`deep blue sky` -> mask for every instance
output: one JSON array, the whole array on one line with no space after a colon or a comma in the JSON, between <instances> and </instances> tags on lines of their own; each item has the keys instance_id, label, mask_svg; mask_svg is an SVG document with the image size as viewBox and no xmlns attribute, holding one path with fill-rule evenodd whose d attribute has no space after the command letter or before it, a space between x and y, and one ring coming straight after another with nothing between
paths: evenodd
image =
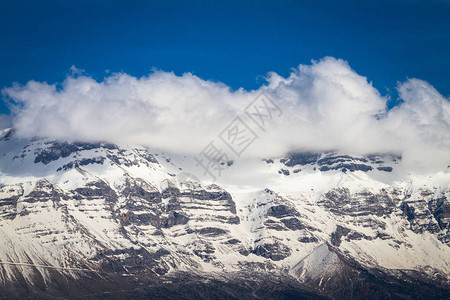
<instances>
[{"instance_id":1,"label":"deep blue sky","mask_svg":"<svg viewBox=\"0 0 450 300\"><path fill-rule=\"evenodd\" d=\"M396 82L415 77L427 80L446 96L450 95L450 1L443 0L405 1L183 1L137 1L85 0L26 1L0 1L0 89L15 82L24 83L31 79L50 82L61 82L73 64L100 81L106 74L104 70L123 71L135 76L147 75L153 67L179 74L191 72L205 79L211 79L224 82L234 88L255 89L263 83L262 76L271 70L286 76L291 68L328 55L348 60L353 69L373 82L382 94L392 93L394 100ZM4 105L0 110L6 112Z\"/></svg>"}]
</instances>

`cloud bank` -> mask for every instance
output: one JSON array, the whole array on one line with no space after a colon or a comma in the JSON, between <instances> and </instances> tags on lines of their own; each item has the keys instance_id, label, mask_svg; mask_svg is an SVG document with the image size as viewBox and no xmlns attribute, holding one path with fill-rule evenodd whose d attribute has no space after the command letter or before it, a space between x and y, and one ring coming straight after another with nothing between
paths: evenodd
<instances>
[{"instance_id":1,"label":"cloud bank","mask_svg":"<svg viewBox=\"0 0 450 300\"><path fill-rule=\"evenodd\" d=\"M396 87L402 103L389 111L386 107L387 97L380 94L365 77L359 75L343 60L327 57L308 65L300 65L286 78L272 72L268 74L267 84L257 90L249 91L241 89L234 91L224 84L201 79L189 73L179 76L169 72L157 71L139 79L124 73L114 74L99 82L90 77L77 74L68 76L62 84L56 85L33 81L3 89L2 94L13 103L13 124L19 136L27 138L38 137L87 141L108 141L116 143L142 144L165 151L197 154L212 140L237 116L243 116L243 108L262 92L266 93L283 112L282 117L272 121L265 132L254 130L260 138L246 150L245 155L268 156L281 155L292 150L333 150L356 154L392 152L403 155L405 163L418 168L446 169L450 162L450 102L428 83L418 79L409 79Z\"/></svg>"}]
</instances>

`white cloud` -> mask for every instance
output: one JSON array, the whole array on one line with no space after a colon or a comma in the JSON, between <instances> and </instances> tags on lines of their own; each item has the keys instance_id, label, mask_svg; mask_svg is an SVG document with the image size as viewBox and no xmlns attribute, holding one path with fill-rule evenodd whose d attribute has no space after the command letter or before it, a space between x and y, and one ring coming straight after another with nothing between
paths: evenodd
<instances>
[{"instance_id":1,"label":"white cloud","mask_svg":"<svg viewBox=\"0 0 450 300\"><path fill-rule=\"evenodd\" d=\"M12 116L8 114L0 114L0 129L8 128L12 126Z\"/></svg>"},{"instance_id":2,"label":"white cloud","mask_svg":"<svg viewBox=\"0 0 450 300\"><path fill-rule=\"evenodd\" d=\"M158 71L139 79L123 73L114 74L100 82L77 73L68 77L61 86L31 81L24 86L17 85L3 90L3 94L16 103L14 125L19 135L30 138L35 136L75 140L101 140L119 143L137 143L172 152L198 153L213 139L238 115L242 115L242 109L262 91L266 92L283 111L283 116L271 123L267 132L257 132L260 137L245 153L263 156L278 155L290 150L338 150L354 153L395 152L403 155L411 165L444 169L450 162L450 101L443 97L429 83L416 79L410 79L398 85L399 96L404 103L389 111L385 110L387 97L382 96L364 77L359 75L344 61L328 57L308 65L301 65L286 78L272 72L268 74L266 85L255 91L240 90L232 92L229 87L221 83L203 80L189 73L177 77L172 73Z\"/></svg>"}]
</instances>

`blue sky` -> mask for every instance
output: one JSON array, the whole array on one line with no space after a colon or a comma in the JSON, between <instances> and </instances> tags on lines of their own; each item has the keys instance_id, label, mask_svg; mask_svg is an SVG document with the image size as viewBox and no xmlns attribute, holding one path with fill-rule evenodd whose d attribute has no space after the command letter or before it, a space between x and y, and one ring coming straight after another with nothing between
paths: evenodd
<instances>
[{"instance_id":1,"label":"blue sky","mask_svg":"<svg viewBox=\"0 0 450 300\"><path fill-rule=\"evenodd\" d=\"M138 77L147 74L154 68L181 74L188 71L202 78L224 82L233 88L255 89L264 83L263 76L271 70L286 76L292 68L326 56L345 59L356 72L367 77L382 94L391 94L394 101L397 96L393 90L399 80L414 77L426 80L445 96L450 96L450 1L443 1L315 1L136 1L79 0L75 1L1 1L0 6L0 89L9 86L14 82L25 83L29 80L61 82L73 65L100 80L106 75L105 71L124 72ZM2 104L0 112L7 112L6 106Z\"/></svg>"}]
</instances>

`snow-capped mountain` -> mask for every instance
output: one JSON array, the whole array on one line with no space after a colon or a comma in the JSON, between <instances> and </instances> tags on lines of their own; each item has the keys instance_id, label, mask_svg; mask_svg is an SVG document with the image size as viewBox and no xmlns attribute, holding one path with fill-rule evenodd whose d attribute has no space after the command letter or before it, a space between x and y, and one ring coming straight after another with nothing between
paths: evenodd
<instances>
[{"instance_id":1,"label":"snow-capped mountain","mask_svg":"<svg viewBox=\"0 0 450 300\"><path fill-rule=\"evenodd\" d=\"M188 156L157 153L148 148L104 143L63 142L43 139L27 140L16 138L12 129L2 131L0 146L0 298L30 297L99 298L105 297L208 298L445 298L450 296L450 174L443 165L442 171L430 176L404 175L398 171L401 156L389 154L359 156L333 152L321 153L292 153L286 156L232 162L215 184L188 174L202 175Z\"/></svg>"}]
</instances>

